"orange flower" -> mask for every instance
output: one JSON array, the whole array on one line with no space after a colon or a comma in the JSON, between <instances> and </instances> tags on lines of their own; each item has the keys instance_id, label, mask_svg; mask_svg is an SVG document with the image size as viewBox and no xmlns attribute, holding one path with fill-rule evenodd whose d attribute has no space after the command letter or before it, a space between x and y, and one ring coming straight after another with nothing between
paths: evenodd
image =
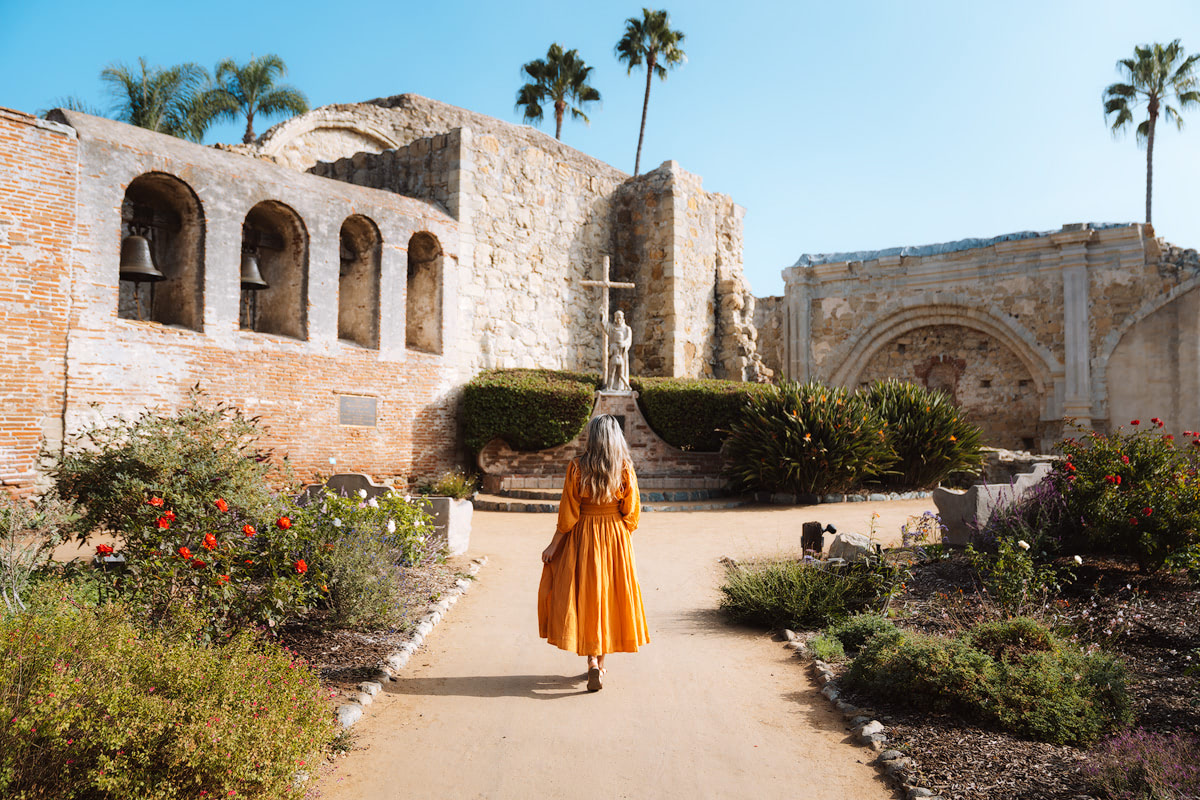
<instances>
[{"instance_id":1,"label":"orange flower","mask_svg":"<svg viewBox=\"0 0 1200 800\"><path fill-rule=\"evenodd\" d=\"M163 517L172 522L176 520L176 513L172 510L168 510L163 513Z\"/></svg>"},{"instance_id":2,"label":"orange flower","mask_svg":"<svg viewBox=\"0 0 1200 800\"><path fill-rule=\"evenodd\" d=\"M226 501L222 498L217 498L214 503L218 510L222 512L227 512L229 507Z\"/></svg>"},{"instance_id":3,"label":"orange flower","mask_svg":"<svg viewBox=\"0 0 1200 800\"><path fill-rule=\"evenodd\" d=\"M242 530L246 537L251 537L255 535L256 531L254 527L249 524L243 526Z\"/></svg>"},{"instance_id":4,"label":"orange flower","mask_svg":"<svg viewBox=\"0 0 1200 800\"><path fill-rule=\"evenodd\" d=\"M216 549L218 545L216 537L211 533L209 533L204 535L203 546L210 551Z\"/></svg>"},{"instance_id":5,"label":"orange flower","mask_svg":"<svg viewBox=\"0 0 1200 800\"><path fill-rule=\"evenodd\" d=\"M290 518L286 516L282 516L277 520L276 524L278 528L282 530L286 530L292 527L292 522Z\"/></svg>"},{"instance_id":6,"label":"orange flower","mask_svg":"<svg viewBox=\"0 0 1200 800\"><path fill-rule=\"evenodd\" d=\"M157 520L157 524L158 528L163 529L168 529L170 526L170 521L167 517L163 516Z\"/></svg>"},{"instance_id":7,"label":"orange flower","mask_svg":"<svg viewBox=\"0 0 1200 800\"><path fill-rule=\"evenodd\" d=\"M190 559L192 556L190 549L185 546L181 546L177 551L180 556L185 559Z\"/></svg>"},{"instance_id":8,"label":"orange flower","mask_svg":"<svg viewBox=\"0 0 1200 800\"><path fill-rule=\"evenodd\" d=\"M98 556L104 556L111 555L114 551L113 546L104 544L98 544L96 547L96 552Z\"/></svg>"},{"instance_id":9,"label":"orange flower","mask_svg":"<svg viewBox=\"0 0 1200 800\"><path fill-rule=\"evenodd\" d=\"M303 559L295 561L294 568L296 573L301 575L307 572L308 567L306 563Z\"/></svg>"},{"instance_id":10,"label":"orange flower","mask_svg":"<svg viewBox=\"0 0 1200 800\"><path fill-rule=\"evenodd\" d=\"M150 505L154 507L161 507L165 504L163 498L159 497L152 497L146 502Z\"/></svg>"},{"instance_id":11,"label":"orange flower","mask_svg":"<svg viewBox=\"0 0 1200 800\"><path fill-rule=\"evenodd\" d=\"M199 569L207 566L206 562L199 559L195 559L191 561L191 566L196 569Z\"/></svg>"},{"instance_id":12,"label":"orange flower","mask_svg":"<svg viewBox=\"0 0 1200 800\"><path fill-rule=\"evenodd\" d=\"M228 584L230 579L230 575L218 575L218 584Z\"/></svg>"}]
</instances>

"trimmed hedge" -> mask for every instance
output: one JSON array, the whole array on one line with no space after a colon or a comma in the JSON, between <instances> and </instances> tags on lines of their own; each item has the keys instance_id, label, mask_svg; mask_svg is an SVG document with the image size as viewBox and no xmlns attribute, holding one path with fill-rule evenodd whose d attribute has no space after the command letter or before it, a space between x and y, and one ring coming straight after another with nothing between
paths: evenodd
<instances>
[{"instance_id":1,"label":"trimmed hedge","mask_svg":"<svg viewBox=\"0 0 1200 800\"><path fill-rule=\"evenodd\" d=\"M464 389L463 412L466 446L476 454L493 438L502 438L514 449L520 451L537 451L569 442L584 428L592 409L594 392L602 385L599 375L539 369L498 369L481 373L471 380Z\"/></svg>"},{"instance_id":2,"label":"trimmed hedge","mask_svg":"<svg viewBox=\"0 0 1200 800\"><path fill-rule=\"evenodd\" d=\"M633 378L630 383L639 395L639 406L650 427L667 443L684 450L711 452L719 451L727 433L738 420L749 399L763 392L766 385L725 380L669 378Z\"/></svg>"}]
</instances>

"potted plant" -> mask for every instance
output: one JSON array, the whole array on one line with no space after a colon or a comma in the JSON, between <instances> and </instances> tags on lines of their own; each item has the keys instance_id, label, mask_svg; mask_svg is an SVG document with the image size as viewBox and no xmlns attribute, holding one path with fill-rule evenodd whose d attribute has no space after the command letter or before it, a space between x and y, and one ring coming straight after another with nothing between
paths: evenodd
<instances>
[{"instance_id":1,"label":"potted plant","mask_svg":"<svg viewBox=\"0 0 1200 800\"><path fill-rule=\"evenodd\" d=\"M446 538L449 555L457 555L468 551L473 507L470 499L478 489L478 480L457 468L444 473L432 483L421 485L417 490L423 497L426 510L434 519L435 534Z\"/></svg>"}]
</instances>

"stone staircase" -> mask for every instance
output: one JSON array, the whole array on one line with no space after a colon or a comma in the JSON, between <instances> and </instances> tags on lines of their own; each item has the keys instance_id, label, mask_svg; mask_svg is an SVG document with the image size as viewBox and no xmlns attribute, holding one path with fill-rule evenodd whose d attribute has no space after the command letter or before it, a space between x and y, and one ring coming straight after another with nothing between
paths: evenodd
<instances>
[{"instance_id":1,"label":"stone staircase","mask_svg":"<svg viewBox=\"0 0 1200 800\"><path fill-rule=\"evenodd\" d=\"M726 495L720 480L713 479L647 475L638 477L643 512L705 511L738 507L749 503L747 498ZM476 510L530 513L557 513L561 493L562 477L508 475L504 478L504 486L491 493L476 494L473 502Z\"/></svg>"}]
</instances>

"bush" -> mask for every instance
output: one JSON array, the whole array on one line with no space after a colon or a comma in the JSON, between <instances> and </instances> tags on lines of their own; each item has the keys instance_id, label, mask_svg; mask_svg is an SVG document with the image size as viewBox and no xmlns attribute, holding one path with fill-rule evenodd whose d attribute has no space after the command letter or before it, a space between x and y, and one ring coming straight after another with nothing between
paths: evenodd
<instances>
[{"instance_id":1,"label":"bush","mask_svg":"<svg viewBox=\"0 0 1200 800\"><path fill-rule=\"evenodd\" d=\"M639 406L650 427L667 443L679 449L712 452L719 451L726 435L736 422L749 398L763 390L763 385L736 381L674 378L633 378L630 383L638 393Z\"/></svg>"},{"instance_id":2,"label":"bush","mask_svg":"<svg viewBox=\"0 0 1200 800\"><path fill-rule=\"evenodd\" d=\"M861 397L849 394L845 389L826 387L813 381L802 384L786 381L778 385L767 385L750 397L741 417L732 427L724 448L727 464L726 470L735 491L793 492L816 495L845 491L857 487L863 480L880 474L893 460L879 418Z\"/></svg>"},{"instance_id":3,"label":"bush","mask_svg":"<svg viewBox=\"0 0 1200 800\"><path fill-rule=\"evenodd\" d=\"M1066 505L1063 546L1070 552L1107 553L1134 557L1144 569L1156 569L1176 554L1200 544L1200 483L1194 465L1175 448L1172 436L1159 434L1163 422L1154 418L1149 426L1134 425L1132 433L1120 428L1106 436L1092 434L1081 440L1069 439L1061 445L1065 457L1053 476Z\"/></svg>"},{"instance_id":4,"label":"bush","mask_svg":"<svg viewBox=\"0 0 1200 800\"><path fill-rule=\"evenodd\" d=\"M446 542L434 540L431 517L418 505L393 492L378 498L343 497L327 490L324 495L312 498L306 507L297 513L296 525L309 531L314 545L311 561L315 569L326 577L328 590L327 598L334 624L346 627L376 629L397 626L404 619L407 610L402 603L401 577L404 569L442 559Z\"/></svg>"},{"instance_id":5,"label":"bush","mask_svg":"<svg viewBox=\"0 0 1200 800\"><path fill-rule=\"evenodd\" d=\"M1056 744L1089 745L1105 733L1128 723L1132 717L1122 664L1104 654L1086 655L1029 619L993 626L980 626L955 639L897 631L878 634L867 641L844 677L847 685L916 708L955 712L969 718L997 724L1008 731Z\"/></svg>"},{"instance_id":6,"label":"bush","mask_svg":"<svg viewBox=\"0 0 1200 800\"><path fill-rule=\"evenodd\" d=\"M842 642L835 637L826 634L822 634L812 639L808 644L809 649L814 658L826 662L839 662L845 660L846 654Z\"/></svg>"},{"instance_id":7,"label":"bush","mask_svg":"<svg viewBox=\"0 0 1200 800\"><path fill-rule=\"evenodd\" d=\"M418 491L422 494L436 496L451 497L457 499L467 499L476 493L479 487L477 478L473 476L468 476L463 470L456 468L443 473L436 481L419 487Z\"/></svg>"},{"instance_id":8,"label":"bush","mask_svg":"<svg viewBox=\"0 0 1200 800\"><path fill-rule=\"evenodd\" d=\"M130 622L136 611L118 603L98 608L77 605L56 595L30 612L0 620L0 795L15 800L38 797L107 799L211 797L273 798L303 796L293 783L297 771L309 771L333 735L333 719L313 669L276 646L260 642L248 633L236 634L219 650L196 644L194 627L146 633Z\"/></svg>"},{"instance_id":9,"label":"bush","mask_svg":"<svg viewBox=\"0 0 1200 800\"><path fill-rule=\"evenodd\" d=\"M0 491L0 595L8 612L14 612L26 608L22 597L34 572L48 563L55 547L65 539L63 533L71 519L72 509L53 493L46 494L34 504L16 499L6 492Z\"/></svg>"},{"instance_id":10,"label":"bush","mask_svg":"<svg viewBox=\"0 0 1200 800\"><path fill-rule=\"evenodd\" d=\"M598 375L547 370L503 369L483 372L473 378L464 388L463 411L466 446L477 454L493 438L503 438L514 450L537 451L569 442L579 434L590 417L595 393L602 383Z\"/></svg>"},{"instance_id":11,"label":"bush","mask_svg":"<svg viewBox=\"0 0 1200 800\"><path fill-rule=\"evenodd\" d=\"M802 562L774 562L731 571L722 587L721 607L732 619L773 628L819 628L855 613L883 606L899 584L900 574L898 569L880 562L829 567Z\"/></svg>"},{"instance_id":12,"label":"bush","mask_svg":"<svg viewBox=\"0 0 1200 800\"><path fill-rule=\"evenodd\" d=\"M954 404L944 393L904 381L888 379L879 381L859 393L882 420L887 436L887 441L897 459L891 470L882 476L885 483L908 488L925 488L935 486L954 473L976 473L982 461L980 450L980 429L967 421L965 412Z\"/></svg>"},{"instance_id":13,"label":"bush","mask_svg":"<svg viewBox=\"0 0 1200 800\"><path fill-rule=\"evenodd\" d=\"M214 498L222 498L254 519L275 519L280 512L267 480L272 454L256 448L261 431L257 418L247 418L239 409L223 404L208 405L199 389L193 389L184 408L172 415L149 410L133 421L118 420L94 426L69 439L55 473L59 494L82 504L85 510L73 529L82 540L101 527L134 538L143 530L142 522L145 501L151 497L166 497L176 513L193 519L209 511Z\"/></svg>"},{"instance_id":14,"label":"bush","mask_svg":"<svg viewBox=\"0 0 1200 800\"><path fill-rule=\"evenodd\" d=\"M1119 734L1094 749L1089 764L1083 768L1095 791L1109 800L1171 800L1200 796L1200 765L1196 764L1195 755L1200 746L1200 737L1187 733L1157 733L1139 729Z\"/></svg>"},{"instance_id":15,"label":"bush","mask_svg":"<svg viewBox=\"0 0 1200 800\"><path fill-rule=\"evenodd\" d=\"M872 638L877 635L890 633L896 630L896 626L887 618L876 614L859 614L833 625L826 631L826 635L837 639L848 653L856 653Z\"/></svg>"},{"instance_id":16,"label":"bush","mask_svg":"<svg viewBox=\"0 0 1200 800\"><path fill-rule=\"evenodd\" d=\"M1045 606L1051 594L1059 590L1062 580L1072 578L1070 571L1064 568L1061 576L1052 564L1037 562L1033 557L1029 543L1023 540L1006 539L997 540L995 553L980 552L968 546L967 555L972 565L981 576L988 594L1003 612L1009 615L1018 615L1031 612Z\"/></svg>"}]
</instances>

